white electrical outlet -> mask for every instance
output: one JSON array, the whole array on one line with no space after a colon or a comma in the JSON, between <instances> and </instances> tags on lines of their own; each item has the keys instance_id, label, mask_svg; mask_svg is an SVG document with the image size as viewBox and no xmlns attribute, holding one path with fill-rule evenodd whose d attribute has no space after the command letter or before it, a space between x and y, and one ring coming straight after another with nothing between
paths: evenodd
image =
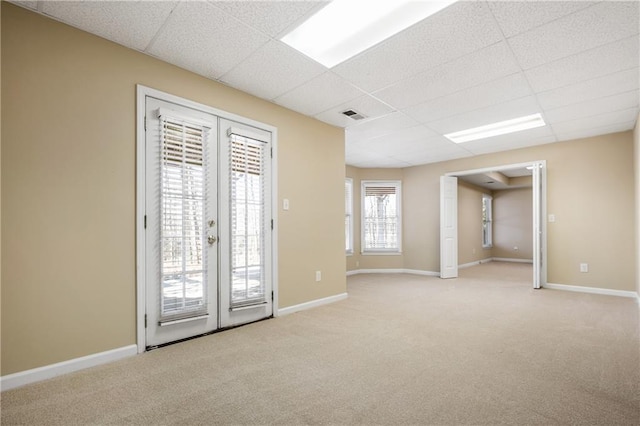
<instances>
[{"instance_id":1,"label":"white electrical outlet","mask_svg":"<svg viewBox=\"0 0 640 426\"><path fill-rule=\"evenodd\" d=\"M549 214L548 217L548 222L552 223L555 222L556 218L555 219L555 214Z\"/></svg>"},{"instance_id":2,"label":"white electrical outlet","mask_svg":"<svg viewBox=\"0 0 640 426\"><path fill-rule=\"evenodd\" d=\"M589 272L588 267L588 263L580 263L580 272L583 273L587 273Z\"/></svg>"},{"instance_id":3,"label":"white electrical outlet","mask_svg":"<svg viewBox=\"0 0 640 426\"><path fill-rule=\"evenodd\" d=\"M287 199L283 199L283 210L288 211L290 206L289 205L289 200Z\"/></svg>"},{"instance_id":4,"label":"white electrical outlet","mask_svg":"<svg viewBox=\"0 0 640 426\"><path fill-rule=\"evenodd\" d=\"M321 271L316 271L315 276L316 282L322 281L321 280Z\"/></svg>"}]
</instances>

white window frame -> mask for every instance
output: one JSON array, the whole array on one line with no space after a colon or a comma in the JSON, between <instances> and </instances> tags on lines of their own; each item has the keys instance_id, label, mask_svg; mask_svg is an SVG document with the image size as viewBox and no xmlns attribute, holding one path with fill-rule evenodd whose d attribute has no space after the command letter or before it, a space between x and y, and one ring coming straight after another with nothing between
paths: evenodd
<instances>
[{"instance_id":1,"label":"white window frame","mask_svg":"<svg viewBox=\"0 0 640 426\"><path fill-rule=\"evenodd\" d=\"M347 232L346 238L346 242L345 247L347 255L353 255L354 251L354 237L353 232L354 232L353 191L353 178L345 178L345 222L348 217L348 224L349 228Z\"/></svg>"},{"instance_id":2,"label":"white window frame","mask_svg":"<svg viewBox=\"0 0 640 426\"><path fill-rule=\"evenodd\" d=\"M486 219L483 213L482 220L482 248L492 248L493 246L492 230L493 214L492 212L493 208L493 197L488 194L482 194L482 203L483 211L486 207ZM486 226L486 232L484 231Z\"/></svg>"},{"instance_id":3,"label":"white window frame","mask_svg":"<svg viewBox=\"0 0 640 426\"><path fill-rule=\"evenodd\" d=\"M361 182L361 254L366 255L398 255L402 254L402 184L400 180L365 180ZM385 248L381 249L371 248L367 248L366 235L365 229L366 223L365 215L366 211L365 201L366 197L366 187L391 187L395 188L396 200L397 222L397 247L393 248Z\"/></svg>"}]
</instances>

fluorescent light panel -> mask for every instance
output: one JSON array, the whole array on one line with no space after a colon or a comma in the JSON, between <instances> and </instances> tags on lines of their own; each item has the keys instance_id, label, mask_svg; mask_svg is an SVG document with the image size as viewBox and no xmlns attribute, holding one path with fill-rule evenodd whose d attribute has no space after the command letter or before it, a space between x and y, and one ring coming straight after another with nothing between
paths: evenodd
<instances>
[{"instance_id":1,"label":"fluorescent light panel","mask_svg":"<svg viewBox=\"0 0 640 426\"><path fill-rule=\"evenodd\" d=\"M281 39L285 43L329 68L338 64L373 46L452 4L455 0L432 1L428 0L334 0Z\"/></svg>"},{"instance_id":2,"label":"fluorescent light panel","mask_svg":"<svg viewBox=\"0 0 640 426\"><path fill-rule=\"evenodd\" d=\"M460 143L487 138L500 135L507 134L529 129L540 127L546 125L540 113L521 117L469 129L457 132L446 134L444 136L453 142Z\"/></svg>"}]
</instances>

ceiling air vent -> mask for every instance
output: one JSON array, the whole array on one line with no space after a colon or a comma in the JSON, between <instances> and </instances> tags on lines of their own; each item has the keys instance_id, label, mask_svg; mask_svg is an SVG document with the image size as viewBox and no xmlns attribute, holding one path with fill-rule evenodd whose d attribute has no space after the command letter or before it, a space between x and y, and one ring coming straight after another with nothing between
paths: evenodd
<instances>
[{"instance_id":1,"label":"ceiling air vent","mask_svg":"<svg viewBox=\"0 0 640 426\"><path fill-rule=\"evenodd\" d=\"M365 116L351 109L344 111L341 113L354 120L361 120L366 118Z\"/></svg>"}]
</instances>

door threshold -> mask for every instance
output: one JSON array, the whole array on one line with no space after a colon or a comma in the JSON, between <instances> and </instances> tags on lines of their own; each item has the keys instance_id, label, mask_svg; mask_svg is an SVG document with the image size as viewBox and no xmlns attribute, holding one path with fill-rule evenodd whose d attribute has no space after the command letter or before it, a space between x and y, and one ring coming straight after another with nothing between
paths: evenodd
<instances>
[{"instance_id":1,"label":"door threshold","mask_svg":"<svg viewBox=\"0 0 640 426\"><path fill-rule=\"evenodd\" d=\"M161 344L150 346L145 346L145 352L148 352L157 349L192 340L206 336L230 330L252 324L260 322L274 318L274 316L272 315L270 316L253 321L241 324L221 328L204 333L173 341Z\"/></svg>"}]
</instances>

